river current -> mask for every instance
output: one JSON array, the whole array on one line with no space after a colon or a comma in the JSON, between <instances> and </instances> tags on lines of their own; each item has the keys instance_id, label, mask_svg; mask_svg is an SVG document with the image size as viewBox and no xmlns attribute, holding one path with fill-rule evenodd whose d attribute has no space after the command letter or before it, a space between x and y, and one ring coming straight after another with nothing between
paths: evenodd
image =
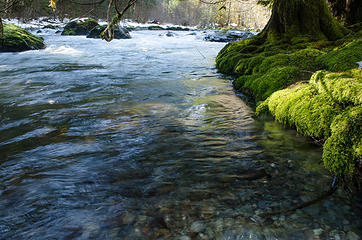
<instances>
[{"instance_id":1,"label":"river current","mask_svg":"<svg viewBox=\"0 0 362 240\"><path fill-rule=\"evenodd\" d=\"M174 37L165 36L166 31L133 31L131 39L109 42L77 36L44 35L47 48L43 50L0 54L0 239L265 239L348 239L359 234L360 218L349 204L344 192L340 191L323 201L291 213L273 214L267 217L259 217L263 213L289 209L318 196L329 188L331 178L321 164L321 147L314 145L311 140L281 126L270 119L254 119L253 109L234 92L230 80L217 73L215 66L215 57L224 44L205 42L199 36L177 31ZM246 177L259 172L268 173L255 179Z\"/></svg>"}]
</instances>

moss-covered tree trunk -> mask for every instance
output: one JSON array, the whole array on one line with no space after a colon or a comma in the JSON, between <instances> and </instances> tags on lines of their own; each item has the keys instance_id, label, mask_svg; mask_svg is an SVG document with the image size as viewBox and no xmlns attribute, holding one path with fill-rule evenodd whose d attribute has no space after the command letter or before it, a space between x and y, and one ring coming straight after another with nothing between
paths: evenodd
<instances>
[{"instance_id":1,"label":"moss-covered tree trunk","mask_svg":"<svg viewBox=\"0 0 362 240\"><path fill-rule=\"evenodd\" d=\"M265 38L270 41L289 40L293 38L302 36L308 38L308 40L318 40L322 39L327 40L334 40L343 36L346 32L343 26L336 21L329 10L326 0L275 0L273 4L271 17L267 25L264 29L260 36Z\"/></svg>"}]
</instances>

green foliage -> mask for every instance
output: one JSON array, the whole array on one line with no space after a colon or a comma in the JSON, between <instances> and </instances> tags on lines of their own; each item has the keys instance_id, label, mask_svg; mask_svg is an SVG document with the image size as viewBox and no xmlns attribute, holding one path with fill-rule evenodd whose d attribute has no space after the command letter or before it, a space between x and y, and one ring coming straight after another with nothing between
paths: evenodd
<instances>
[{"instance_id":1,"label":"green foliage","mask_svg":"<svg viewBox=\"0 0 362 240\"><path fill-rule=\"evenodd\" d=\"M317 58L317 61L326 69L333 72L344 71L358 67L357 62L362 60L362 39L352 41L344 46L337 48L333 50L328 53Z\"/></svg>"},{"instance_id":2,"label":"green foliage","mask_svg":"<svg viewBox=\"0 0 362 240\"><path fill-rule=\"evenodd\" d=\"M43 40L43 39L38 37L19 27L12 24L9 24L3 23L4 29L4 34L3 39L0 40L0 52L13 52L24 51L28 50L41 49L45 47Z\"/></svg>"}]
</instances>

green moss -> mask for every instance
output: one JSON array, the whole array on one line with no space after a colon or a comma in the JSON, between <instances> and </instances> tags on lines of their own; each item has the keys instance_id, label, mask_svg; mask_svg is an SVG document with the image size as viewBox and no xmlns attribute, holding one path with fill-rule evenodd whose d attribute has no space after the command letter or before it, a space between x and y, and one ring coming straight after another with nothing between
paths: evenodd
<instances>
[{"instance_id":1,"label":"green moss","mask_svg":"<svg viewBox=\"0 0 362 240\"><path fill-rule=\"evenodd\" d=\"M342 106L353 105L362 105L362 69L355 69L350 71L341 73L329 73L325 71L319 71L312 75L310 83L320 92L327 95L334 101Z\"/></svg>"},{"instance_id":2,"label":"green moss","mask_svg":"<svg viewBox=\"0 0 362 240\"><path fill-rule=\"evenodd\" d=\"M325 142L323 157L324 165L335 175L353 175L357 172L356 163L361 160L362 152L361 130L362 118L362 71L356 62L362 61L362 44L361 25L353 26L353 31L344 36L348 31L333 21L327 19L319 19L326 22L320 25L331 27L322 29L322 36L316 36L312 34L296 35L291 34L288 38L273 38L273 33L269 31L267 35L262 33L255 37L250 39L226 45L219 54L216 60L218 69L223 73L238 75L233 84L236 89L259 100L266 100L257 105L256 116L269 112L277 121L294 128L300 133ZM294 29L288 29L289 33L293 33ZM305 26L312 26L312 23Z\"/></svg>"},{"instance_id":3,"label":"green moss","mask_svg":"<svg viewBox=\"0 0 362 240\"><path fill-rule=\"evenodd\" d=\"M356 162L361 159L362 127L362 69L355 69L342 73L332 73L324 71L317 71L311 78L309 84L305 83L300 83L274 93L265 101L260 104L257 108L256 114L259 115L268 111L274 116L276 120L288 126L294 127L299 133L319 139L327 140L324 145L323 158L324 164L333 174L340 175L346 175L355 174L356 170Z\"/></svg>"},{"instance_id":4,"label":"green moss","mask_svg":"<svg viewBox=\"0 0 362 240\"><path fill-rule=\"evenodd\" d=\"M324 143L323 159L325 166L332 171L335 175L348 175L352 174L356 172L356 168L357 160L361 160L361 153L362 133L361 129L362 125L362 109L361 105L353 107L350 107L336 117L331 126L332 132L332 136Z\"/></svg>"},{"instance_id":5,"label":"green moss","mask_svg":"<svg viewBox=\"0 0 362 240\"><path fill-rule=\"evenodd\" d=\"M66 25L62 33L60 34L65 35L87 35L89 31L93 29L95 27L99 26L99 25L96 20L95 20L91 18L87 18L89 19L82 20L78 20L70 22Z\"/></svg>"},{"instance_id":6,"label":"green moss","mask_svg":"<svg viewBox=\"0 0 362 240\"><path fill-rule=\"evenodd\" d=\"M362 39L358 39L353 41L342 47L336 49L318 57L317 60L322 67L330 71L336 72L340 71L344 71L352 69L358 67L358 65L356 62L362 61Z\"/></svg>"},{"instance_id":7,"label":"green moss","mask_svg":"<svg viewBox=\"0 0 362 240\"><path fill-rule=\"evenodd\" d=\"M341 110L339 106L333 102L331 102L327 96L322 94L318 94L312 87L306 84L304 84L295 86L292 88L282 90L275 93L269 98L267 103L270 111L275 118L280 122L289 126L294 127L302 134L320 139L325 139L329 137L330 133L330 125L335 115L339 113Z\"/></svg>"},{"instance_id":8,"label":"green moss","mask_svg":"<svg viewBox=\"0 0 362 240\"><path fill-rule=\"evenodd\" d=\"M38 37L19 27L12 24L9 24L3 23L4 27L4 34L3 39L0 40L0 52L13 52L24 51L28 50L41 49L45 47L44 43L42 38Z\"/></svg>"}]
</instances>

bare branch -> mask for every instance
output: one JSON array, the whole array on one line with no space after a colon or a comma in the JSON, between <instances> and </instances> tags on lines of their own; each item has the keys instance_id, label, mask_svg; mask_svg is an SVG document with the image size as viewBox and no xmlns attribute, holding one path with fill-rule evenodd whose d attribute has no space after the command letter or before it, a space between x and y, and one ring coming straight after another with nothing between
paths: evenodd
<instances>
[{"instance_id":1,"label":"bare branch","mask_svg":"<svg viewBox=\"0 0 362 240\"><path fill-rule=\"evenodd\" d=\"M110 12L113 4L113 0L110 0L109 7L108 5L107 18L108 24L106 28L101 34L101 38L104 40L108 41L108 42L113 40L114 30L113 31L114 26L118 24L121 20L121 19L128 9L132 6L138 1L136 0L129 0L129 1L126 7L121 11L120 11L116 9L117 13L117 14L111 21L110 18ZM116 1L118 0L114 0Z\"/></svg>"},{"instance_id":2,"label":"bare branch","mask_svg":"<svg viewBox=\"0 0 362 240\"><path fill-rule=\"evenodd\" d=\"M0 16L0 39L4 38L3 37L4 27L3 26L2 19Z\"/></svg>"},{"instance_id":3,"label":"bare branch","mask_svg":"<svg viewBox=\"0 0 362 240\"><path fill-rule=\"evenodd\" d=\"M226 1L226 0L212 1L208 2L210 1L200 0L199 0L201 3L213 5L221 3L225 3Z\"/></svg>"}]
</instances>

